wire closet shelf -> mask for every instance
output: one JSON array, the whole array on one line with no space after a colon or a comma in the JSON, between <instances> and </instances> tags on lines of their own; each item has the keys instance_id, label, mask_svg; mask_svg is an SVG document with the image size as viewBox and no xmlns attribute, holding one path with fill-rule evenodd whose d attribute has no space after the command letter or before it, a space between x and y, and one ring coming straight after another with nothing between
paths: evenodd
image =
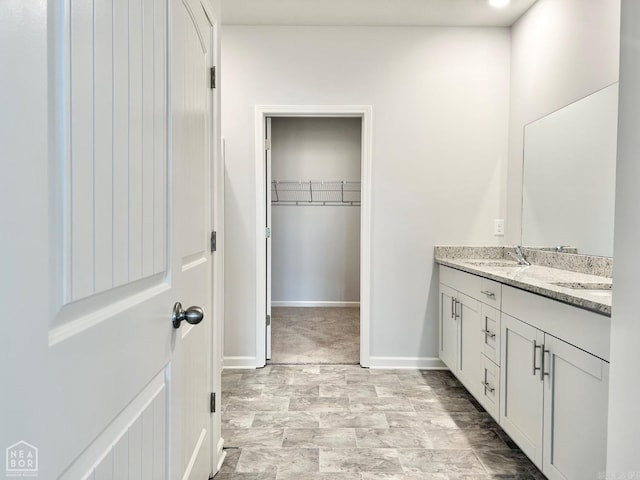
<instances>
[{"instance_id":1,"label":"wire closet shelf","mask_svg":"<svg viewBox=\"0 0 640 480\"><path fill-rule=\"evenodd\" d=\"M271 184L271 201L272 205L324 206L361 206L361 181L293 181L273 180Z\"/></svg>"}]
</instances>

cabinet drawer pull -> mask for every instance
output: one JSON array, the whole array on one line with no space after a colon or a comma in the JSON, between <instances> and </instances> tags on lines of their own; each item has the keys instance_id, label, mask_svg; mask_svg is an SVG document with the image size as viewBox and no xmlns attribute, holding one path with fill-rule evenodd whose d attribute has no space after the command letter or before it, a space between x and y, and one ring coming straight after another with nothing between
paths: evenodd
<instances>
[{"instance_id":1,"label":"cabinet drawer pull","mask_svg":"<svg viewBox=\"0 0 640 480\"><path fill-rule=\"evenodd\" d=\"M481 332L485 334L487 336L491 338L495 338L496 336L496 334L486 329L482 329Z\"/></svg>"},{"instance_id":2,"label":"cabinet drawer pull","mask_svg":"<svg viewBox=\"0 0 640 480\"><path fill-rule=\"evenodd\" d=\"M542 367L537 367L536 364L536 350L543 347L543 345L538 345L535 339L533 342L533 348L532 375L534 375L535 376L537 371L542 369L540 368Z\"/></svg>"},{"instance_id":3,"label":"cabinet drawer pull","mask_svg":"<svg viewBox=\"0 0 640 480\"><path fill-rule=\"evenodd\" d=\"M485 389L485 394L487 390L491 393L493 393L495 392L495 388L485 381L481 381L481 383Z\"/></svg>"},{"instance_id":4,"label":"cabinet drawer pull","mask_svg":"<svg viewBox=\"0 0 640 480\"><path fill-rule=\"evenodd\" d=\"M496 296L497 295L493 292L489 291L481 291L481 293L491 298L495 298Z\"/></svg>"}]
</instances>

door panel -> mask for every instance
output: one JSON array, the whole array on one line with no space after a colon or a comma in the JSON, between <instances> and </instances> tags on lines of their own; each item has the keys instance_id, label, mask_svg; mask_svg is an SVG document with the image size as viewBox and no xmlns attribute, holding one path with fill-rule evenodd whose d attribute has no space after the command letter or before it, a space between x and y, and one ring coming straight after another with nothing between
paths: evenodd
<instances>
[{"instance_id":1,"label":"door panel","mask_svg":"<svg viewBox=\"0 0 640 480\"><path fill-rule=\"evenodd\" d=\"M543 385L539 370L534 370L535 366L540 367L541 361L541 347L536 349L534 345L542 345L544 341L544 335L536 329L529 325L503 313L501 319L503 348L500 372L502 381L501 386L500 409L501 407L500 425L540 469L542 465Z\"/></svg>"},{"instance_id":2,"label":"door panel","mask_svg":"<svg viewBox=\"0 0 640 480\"><path fill-rule=\"evenodd\" d=\"M116 14L111 0L98 0L92 4L79 0L72 0L70 20L71 28L69 86L69 149L65 169L63 230L68 235L62 281L66 287L64 304L77 301L111 289L118 285L128 284L164 271L166 256L166 224L164 219L166 210L166 114L165 75L154 75L153 63L156 58L161 66L167 47L165 28L166 6L161 0L130 1L128 12L122 10L122 2L115 2ZM97 58L114 60L93 62ZM124 21L130 23L126 32ZM117 270L118 282L113 281ZM143 68L150 74L142 75Z\"/></svg>"},{"instance_id":3,"label":"door panel","mask_svg":"<svg viewBox=\"0 0 640 480\"><path fill-rule=\"evenodd\" d=\"M582 478L597 478L599 474L606 471L607 420L608 410L608 380L609 364L604 361L550 335L545 335L545 346L548 351L546 369L549 373L545 380L545 409L544 440L545 450L543 471L550 480Z\"/></svg>"}]
</instances>

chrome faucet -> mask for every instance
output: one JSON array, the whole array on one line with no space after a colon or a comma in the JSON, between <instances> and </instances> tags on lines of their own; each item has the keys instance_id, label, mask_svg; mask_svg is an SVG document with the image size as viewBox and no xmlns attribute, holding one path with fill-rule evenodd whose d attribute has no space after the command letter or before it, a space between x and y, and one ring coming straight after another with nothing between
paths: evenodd
<instances>
[{"instance_id":1,"label":"chrome faucet","mask_svg":"<svg viewBox=\"0 0 640 480\"><path fill-rule=\"evenodd\" d=\"M521 246L517 245L514 248L514 252L506 252L517 261L519 265L523 265L530 266L531 264L526 259L522 250Z\"/></svg>"}]
</instances>

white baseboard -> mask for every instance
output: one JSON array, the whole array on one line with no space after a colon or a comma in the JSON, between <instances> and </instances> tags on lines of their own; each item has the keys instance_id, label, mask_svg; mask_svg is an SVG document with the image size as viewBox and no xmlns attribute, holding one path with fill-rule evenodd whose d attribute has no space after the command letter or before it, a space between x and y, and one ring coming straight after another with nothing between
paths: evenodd
<instances>
[{"instance_id":1,"label":"white baseboard","mask_svg":"<svg viewBox=\"0 0 640 480\"><path fill-rule=\"evenodd\" d=\"M443 362L437 357L380 357L370 356L369 367L375 369L382 369L386 368L395 369L417 369L440 370L446 370L447 368Z\"/></svg>"},{"instance_id":2,"label":"white baseboard","mask_svg":"<svg viewBox=\"0 0 640 480\"><path fill-rule=\"evenodd\" d=\"M271 303L272 307L359 307L361 302L357 301L272 301Z\"/></svg>"},{"instance_id":3,"label":"white baseboard","mask_svg":"<svg viewBox=\"0 0 640 480\"><path fill-rule=\"evenodd\" d=\"M224 357L223 369L256 369L256 357L228 356Z\"/></svg>"}]
</instances>

